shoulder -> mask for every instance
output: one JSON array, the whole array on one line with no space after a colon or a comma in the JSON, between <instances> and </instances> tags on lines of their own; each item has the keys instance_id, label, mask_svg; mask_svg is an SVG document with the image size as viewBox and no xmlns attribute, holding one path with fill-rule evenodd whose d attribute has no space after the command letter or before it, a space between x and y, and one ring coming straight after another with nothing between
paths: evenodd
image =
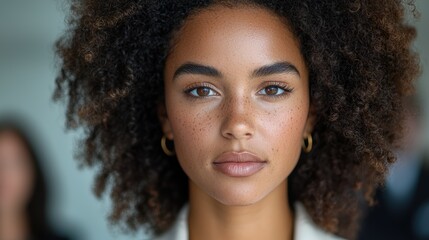
<instances>
[{"instance_id":1,"label":"shoulder","mask_svg":"<svg viewBox=\"0 0 429 240\"><path fill-rule=\"evenodd\" d=\"M295 205L295 219L294 236L294 240L344 240L341 238L325 231L316 225L312 220L306 211L304 206L300 203L298 201Z\"/></svg>"}]
</instances>

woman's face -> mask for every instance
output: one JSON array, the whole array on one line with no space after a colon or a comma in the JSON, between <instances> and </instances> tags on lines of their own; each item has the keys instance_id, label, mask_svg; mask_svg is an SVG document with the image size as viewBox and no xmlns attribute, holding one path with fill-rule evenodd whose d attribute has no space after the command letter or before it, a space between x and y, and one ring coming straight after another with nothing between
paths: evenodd
<instances>
[{"instance_id":1,"label":"woman's face","mask_svg":"<svg viewBox=\"0 0 429 240\"><path fill-rule=\"evenodd\" d=\"M33 170L31 163L29 154L22 141L14 132L5 131L0 134L0 212L3 213L6 211L14 212L23 210L32 192Z\"/></svg>"},{"instance_id":2,"label":"woman's face","mask_svg":"<svg viewBox=\"0 0 429 240\"><path fill-rule=\"evenodd\" d=\"M174 140L176 154L182 168L189 178L191 188L202 192L226 205L247 205L259 201L283 183L295 166L299 158L303 136L311 131L311 121L309 121L309 92L308 73L296 39L284 21L269 11L260 8L243 6L232 8L213 6L194 15L185 22L184 26L175 37L171 51L166 61L164 76L165 86L165 110L161 106L160 117L164 133L169 140Z\"/></svg>"}]
</instances>

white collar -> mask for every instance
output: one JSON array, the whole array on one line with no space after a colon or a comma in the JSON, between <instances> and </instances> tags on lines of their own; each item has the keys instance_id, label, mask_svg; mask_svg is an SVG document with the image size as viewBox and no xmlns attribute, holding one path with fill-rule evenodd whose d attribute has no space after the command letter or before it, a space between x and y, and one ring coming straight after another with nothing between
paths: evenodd
<instances>
[{"instance_id":1,"label":"white collar","mask_svg":"<svg viewBox=\"0 0 429 240\"><path fill-rule=\"evenodd\" d=\"M297 202L295 204L295 217L294 236L294 240L340 240L343 238L334 235L323 230L314 223L306 211L304 207L301 203Z\"/></svg>"},{"instance_id":2,"label":"white collar","mask_svg":"<svg viewBox=\"0 0 429 240\"><path fill-rule=\"evenodd\" d=\"M308 215L303 205L299 203L295 203L295 215L294 240L339 240L343 239L324 231L314 224L310 217ZM153 240L188 240L188 227L187 223L188 209L188 205L185 205L180 211L176 220L172 227L166 232L159 237Z\"/></svg>"}]
</instances>

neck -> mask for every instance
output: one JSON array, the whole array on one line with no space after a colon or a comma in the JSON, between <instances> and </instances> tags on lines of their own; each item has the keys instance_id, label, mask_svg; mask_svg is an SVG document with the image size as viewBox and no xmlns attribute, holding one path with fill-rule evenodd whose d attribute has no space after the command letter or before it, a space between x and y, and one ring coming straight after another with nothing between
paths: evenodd
<instances>
[{"instance_id":1,"label":"neck","mask_svg":"<svg viewBox=\"0 0 429 240\"><path fill-rule=\"evenodd\" d=\"M236 240L244 239L249 240L255 239L288 240L292 240L293 228L293 215L288 203L287 190L287 186L286 181L281 184L272 192L263 199L254 204L245 206L227 206L220 203L207 195L191 182L190 185L190 193L189 216L188 220L189 226L189 239L194 240L205 239L209 240L213 239Z\"/></svg>"},{"instance_id":2,"label":"neck","mask_svg":"<svg viewBox=\"0 0 429 240\"><path fill-rule=\"evenodd\" d=\"M28 230L28 226L27 219L25 213L6 211L1 211L0 216L0 239L4 239L6 240L11 239L15 240L26 239Z\"/></svg>"}]
</instances>

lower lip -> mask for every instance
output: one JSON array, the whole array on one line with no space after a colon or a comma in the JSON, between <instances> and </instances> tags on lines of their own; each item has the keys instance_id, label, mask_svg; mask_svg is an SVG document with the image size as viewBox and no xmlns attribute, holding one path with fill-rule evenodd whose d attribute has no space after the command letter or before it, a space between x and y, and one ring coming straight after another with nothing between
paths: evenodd
<instances>
[{"instance_id":1,"label":"lower lip","mask_svg":"<svg viewBox=\"0 0 429 240\"><path fill-rule=\"evenodd\" d=\"M218 171L226 175L233 177L245 177L250 176L258 172L265 167L266 163L267 162L225 162L221 163L214 163L214 168Z\"/></svg>"}]
</instances>

